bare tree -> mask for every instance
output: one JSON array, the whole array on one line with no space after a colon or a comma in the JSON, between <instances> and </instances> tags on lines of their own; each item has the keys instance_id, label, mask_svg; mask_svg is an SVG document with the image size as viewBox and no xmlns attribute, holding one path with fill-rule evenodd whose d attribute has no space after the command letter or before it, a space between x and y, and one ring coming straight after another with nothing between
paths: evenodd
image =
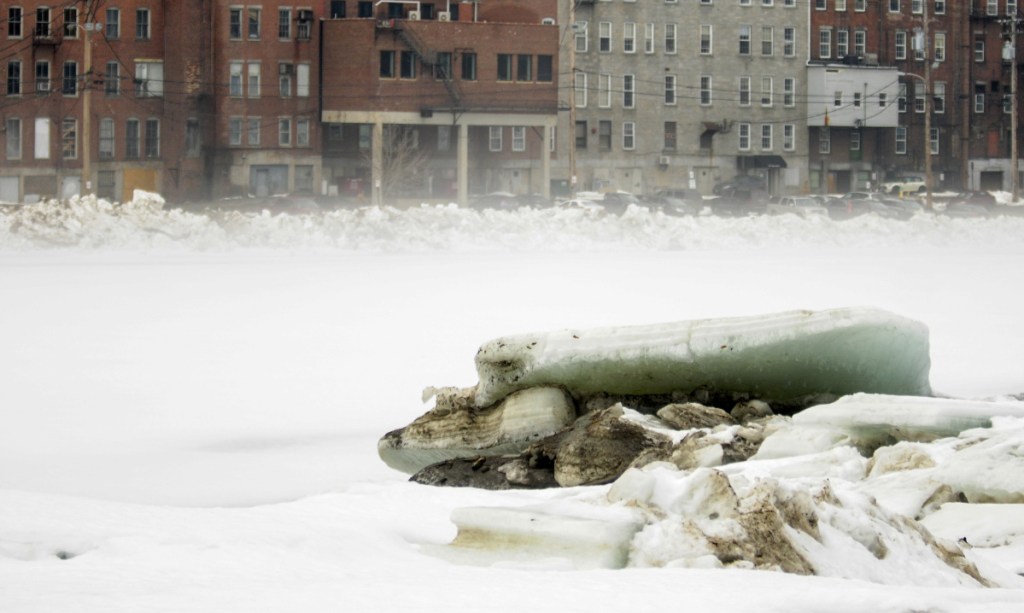
<instances>
[{"instance_id":1,"label":"bare tree","mask_svg":"<svg viewBox=\"0 0 1024 613\"><path fill-rule=\"evenodd\" d=\"M384 125L382 135L381 197L385 201L403 194L426 189L426 177L424 171L429 155L419 145L418 132L414 127L399 125ZM372 161L367 155L367 160L372 168Z\"/></svg>"}]
</instances>

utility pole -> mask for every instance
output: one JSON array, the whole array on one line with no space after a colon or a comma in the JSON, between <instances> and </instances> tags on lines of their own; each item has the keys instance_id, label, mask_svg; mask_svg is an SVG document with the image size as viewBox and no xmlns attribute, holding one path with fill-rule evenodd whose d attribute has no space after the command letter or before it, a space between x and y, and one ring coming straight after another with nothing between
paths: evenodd
<instances>
[{"instance_id":1,"label":"utility pole","mask_svg":"<svg viewBox=\"0 0 1024 613\"><path fill-rule=\"evenodd\" d=\"M1017 46L1016 42L1018 25L1019 25L1018 17L1015 13L1010 18L1011 35L1009 52L1011 56L1011 185L1012 201L1016 203L1019 196L1018 144L1017 138L1018 120L1018 105L1017 94L1018 68L1016 52Z\"/></svg>"},{"instance_id":2,"label":"utility pole","mask_svg":"<svg viewBox=\"0 0 1024 613\"><path fill-rule=\"evenodd\" d=\"M85 23L81 25L83 32L84 51L83 66L84 77L82 110L83 114L82 127L82 183L79 190L83 196L92 193L91 170L91 114L92 72L92 59L91 34L96 25L92 20L95 10L94 4L96 0L87 0L85 8Z\"/></svg>"},{"instance_id":3,"label":"utility pole","mask_svg":"<svg viewBox=\"0 0 1024 613\"><path fill-rule=\"evenodd\" d=\"M576 161L576 63L575 59L576 47L576 6L577 0L569 0L568 32L572 35L569 44L569 76L570 80L569 95L569 118L568 141L568 156L570 180L570 198L575 197L577 176Z\"/></svg>"},{"instance_id":4,"label":"utility pole","mask_svg":"<svg viewBox=\"0 0 1024 613\"><path fill-rule=\"evenodd\" d=\"M930 33L928 7L928 2L923 2L922 26L915 37L915 42L925 62L925 67L923 79L924 95L924 148L926 199L926 208L930 211L933 207L933 186L931 132L931 110L933 106L931 76L933 57L933 51L930 44Z\"/></svg>"}]
</instances>

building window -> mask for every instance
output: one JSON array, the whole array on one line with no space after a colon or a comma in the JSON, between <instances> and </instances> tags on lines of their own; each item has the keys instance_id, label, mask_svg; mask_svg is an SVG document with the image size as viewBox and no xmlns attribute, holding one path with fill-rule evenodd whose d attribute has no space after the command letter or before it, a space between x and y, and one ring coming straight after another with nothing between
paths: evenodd
<instances>
[{"instance_id":1,"label":"building window","mask_svg":"<svg viewBox=\"0 0 1024 613\"><path fill-rule=\"evenodd\" d=\"M139 40L148 40L151 36L151 26L150 21L151 17L150 10L145 8L140 8L136 10L136 38Z\"/></svg>"},{"instance_id":2,"label":"building window","mask_svg":"<svg viewBox=\"0 0 1024 613\"><path fill-rule=\"evenodd\" d=\"M126 124L125 135L126 139L125 144L125 156L129 159L139 159L141 152L141 141L140 124L138 119L127 119Z\"/></svg>"},{"instance_id":3,"label":"building window","mask_svg":"<svg viewBox=\"0 0 1024 613\"><path fill-rule=\"evenodd\" d=\"M816 10L823 11L827 9L827 0L814 0L814 5Z\"/></svg>"},{"instance_id":4,"label":"building window","mask_svg":"<svg viewBox=\"0 0 1024 613\"><path fill-rule=\"evenodd\" d=\"M677 24L672 23L665 25L664 38L664 52L667 54L673 54L677 53Z\"/></svg>"},{"instance_id":5,"label":"building window","mask_svg":"<svg viewBox=\"0 0 1024 613\"><path fill-rule=\"evenodd\" d=\"M242 38L242 8L236 8L234 7L229 9L229 39L238 40Z\"/></svg>"},{"instance_id":6,"label":"building window","mask_svg":"<svg viewBox=\"0 0 1024 613\"><path fill-rule=\"evenodd\" d=\"M191 117L186 119L185 142L185 155L189 158L196 158L200 156L202 147L200 124L198 118Z\"/></svg>"},{"instance_id":7,"label":"building window","mask_svg":"<svg viewBox=\"0 0 1024 613\"><path fill-rule=\"evenodd\" d=\"M713 48L713 29L711 24L700 24L700 55L711 55Z\"/></svg>"},{"instance_id":8,"label":"building window","mask_svg":"<svg viewBox=\"0 0 1024 613\"><path fill-rule=\"evenodd\" d=\"M260 118L251 118L247 118L247 144L250 146L259 146L261 141L261 122Z\"/></svg>"},{"instance_id":9,"label":"building window","mask_svg":"<svg viewBox=\"0 0 1024 613\"><path fill-rule=\"evenodd\" d=\"M633 22L626 22L623 26L623 52L627 54L635 53L636 49L636 24Z\"/></svg>"},{"instance_id":10,"label":"building window","mask_svg":"<svg viewBox=\"0 0 1024 613\"><path fill-rule=\"evenodd\" d=\"M908 90L907 83L903 82L900 82L899 85L897 103L898 108L898 112L903 113L907 112L907 104Z\"/></svg>"},{"instance_id":11,"label":"building window","mask_svg":"<svg viewBox=\"0 0 1024 613\"><path fill-rule=\"evenodd\" d=\"M77 156L77 120L73 118L63 118L61 126L61 150L63 159L75 159Z\"/></svg>"},{"instance_id":12,"label":"building window","mask_svg":"<svg viewBox=\"0 0 1024 613\"><path fill-rule=\"evenodd\" d=\"M635 76L631 74L623 75L622 85L623 97L623 108L630 109L635 108Z\"/></svg>"},{"instance_id":13,"label":"building window","mask_svg":"<svg viewBox=\"0 0 1024 613\"><path fill-rule=\"evenodd\" d=\"M795 106L795 78L788 77L784 79L784 106L789 107Z\"/></svg>"},{"instance_id":14,"label":"building window","mask_svg":"<svg viewBox=\"0 0 1024 613\"><path fill-rule=\"evenodd\" d=\"M985 63L985 42L984 38L976 38L974 42L974 58L975 62L980 63Z\"/></svg>"},{"instance_id":15,"label":"building window","mask_svg":"<svg viewBox=\"0 0 1024 613\"><path fill-rule=\"evenodd\" d=\"M824 59L831 58L832 42L832 30L828 28L821 28L819 31L819 58Z\"/></svg>"},{"instance_id":16,"label":"building window","mask_svg":"<svg viewBox=\"0 0 1024 613\"><path fill-rule=\"evenodd\" d=\"M77 86L78 76L77 63L73 61L65 61L63 67L62 95L72 96L77 95Z\"/></svg>"},{"instance_id":17,"label":"building window","mask_svg":"<svg viewBox=\"0 0 1024 613\"><path fill-rule=\"evenodd\" d=\"M708 75L702 75L700 78L700 105L705 106L710 106L712 103L712 77Z\"/></svg>"},{"instance_id":18,"label":"building window","mask_svg":"<svg viewBox=\"0 0 1024 613\"><path fill-rule=\"evenodd\" d=\"M737 127L738 141L738 149L742 151L749 151L751 147L750 137L751 139L751 124L747 123L739 123Z\"/></svg>"},{"instance_id":19,"label":"building window","mask_svg":"<svg viewBox=\"0 0 1024 613\"><path fill-rule=\"evenodd\" d=\"M849 31L845 29L840 29L835 31L836 47L836 58L843 58L849 55Z\"/></svg>"},{"instance_id":20,"label":"building window","mask_svg":"<svg viewBox=\"0 0 1024 613\"><path fill-rule=\"evenodd\" d=\"M278 139L280 147L290 147L292 144L291 118L279 118L278 123Z\"/></svg>"},{"instance_id":21,"label":"building window","mask_svg":"<svg viewBox=\"0 0 1024 613\"><path fill-rule=\"evenodd\" d=\"M310 97L310 65L306 63L301 63L296 65L296 96L302 98Z\"/></svg>"},{"instance_id":22,"label":"building window","mask_svg":"<svg viewBox=\"0 0 1024 613\"><path fill-rule=\"evenodd\" d=\"M677 124L673 121L665 121L663 127L663 150L668 151L675 151L677 148Z\"/></svg>"},{"instance_id":23,"label":"building window","mask_svg":"<svg viewBox=\"0 0 1024 613\"><path fill-rule=\"evenodd\" d=\"M260 38L261 20L261 9L256 7L249 7L247 10L247 37L251 40L257 40Z\"/></svg>"},{"instance_id":24,"label":"building window","mask_svg":"<svg viewBox=\"0 0 1024 613\"><path fill-rule=\"evenodd\" d=\"M500 152L502 149L502 144L503 128L500 126L489 126L489 151L494 152Z\"/></svg>"},{"instance_id":25,"label":"building window","mask_svg":"<svg viewBox=\"0 0 1024 613\"><path fill-rule=\"evenodd\" d=\"M513 81L513 56L510 54L497 54L497 81Z\"/></svg>"},{"instance_id":26,"label":"building window","mask_svg":"<svg viewBox=\"0 0 1024 613\"><path fill-rule=\"evenodd\" d=\"M783 30L783 53L785 57L795 57L796 53L796 28L787 26Z\"/></svg>"},{"instance_id":27,"label":"building window","mask_svg":"<svg viewBox=\"0 0 1024 613\"><path fill-rule=\"evenodd\" d=\"M477 78L477 57L476 53L468 52L463 52L461 62L461 79L468 81L475 81Z\"/></svg>"},{"instance_id":28,"label":"building window","mask_svg":"<svg viewBox=\"0 0 1024 613\"><path fill-rule=\"evenodd\" d=\"M934 61L939 62L945 61L946 57L946 34L941 32L934 35Z\"/></svg>"},{"instance_id":29,"label":"building window","mask_svg":"<svg viewBox=\"0 0 1024 613\"><path fill-rule=\"evenodd\" d=\"M748 25L741 25L739 32L739 55L750 55L751 49L752 27Z\"/></svg>"},{"instance_id":30,"label":"building window","mask_svg":"<svg viewBox=\"0 0 1024 613\"><path fill-rule=\"evenodd\" d=\"M135 69L136 71L135 77L136 93L137 97L161 97L163 94L163 86L164 82L163 73L163 61L136 61Z\"/></svg>"},{"instance_id":31,"label":"building window","mask_svg":"<svg viewBox=\"0 0 1024 613\"><path fill-rule=\"evenodd\" d=\"M577 72L574 76L574 86L575 106L578 108L585 108L587 105L587 74L582 72Z\"/></svg>"},{"instance_id":32,"label":"building window","mask_svg":"<svg viewBox=\"0 0 1024 613\"><path fill-rule=\"evenodd\" d=\"M833 106L837 108L842 106L843 102L843 92L838 90L834 92L833 101Z\"/></svg>"},{"instance_id":33,"label":"building window","mask_svg":"<svg viewBox=\"0 0 1024 613\"><path fill-rule=\"evenodd\" d=\"M863 56L866 52L866 40L867 34L865 29L856 29L854 32L854 53L859 56Z\"/></svg>"},{"instance_id":34,"label":"building window","mask_svg":"<svg viewBox=\"0 0 1024 613\"><path fill-rule=\"evenodd\" d=\"M749 106L751 101L751 76L741 76L739 79L739 91L738 102L740 106Z\"/></svg>"},{"instance_id":35,"label":"building window","mask_svg":"<svg viewBox=\"0 0 1024 613\"><path fill-rule=\"evenodd\" d=\"M900 60L905 60L907 57L907 32L903 30L897 30L894 37L895 45L895 59Z\"/></svg>"},{"instance_id":36,"label":"building window","mask_svg":"<svg viewBox=\"0 0 1024 613\"><path fill-rule=\"evenodd\" d=\"M924 113L926 109L926 91L923 83L919 82L915 82L915 113Z\"/></svg>"},{"instance_id":37,"label":"building window","mask_svg":"<svg viewBox=\"0 0 1024 613\"><path fill-rule=\"evenodd\" d=\"M766 151L771 151L773 147L773 128L772 124L762 124L761 129L761 150Z\"/></svg>"},{"instance_id":38,"label":"building window","mask_svg":"<svg viewBox=\"0 0 1024 613\"><path fill-rule=\"evenodd\" d=\"M987 0L986 7L986 14L990 16L994 16L998 15L999 4L998 0Z\"/></svg>"},{"instance_id":39,"label":"building window","mask_svg":"<svg viewBox=\"0 0 1024 613\"><path fill-rule=\"evenodd\" d=\"M603 53L607 53L611 51L612 26L611 22L599 22L599 52Z\"/></svg>"},{"instance_id":40,"label":"building window","mask_svg":"<svg viewBox=\"0 0 1024 613\"><path fill-rule=\"evenodd\" d=\"M651 23L645 24L644 37L644 52L647 54L653 54L655 50L655 24Z\"/></svg>"},{"instance_id":41,"label":"building window","mask_svg":"<svg viewBox=\"0 0 1024 613\"><path fill-rule=\"evenodd\" d=\"M330 5L330 19L341 19L346 17L346 4L345 0L331 0Z\"/></svg>"},{"instance_id":42,"label":"building window","mask_svg":"<svg viewBox=\"0 0 1024 613\"><path fill-rule=\"evenodd\" d=\"M100 120L99 130L98 151L98 158L108 160L114 158L115 144L115 128L114 119L107 117Z\"/></svg>"},{"instance_id":43,"label":"building window","mask_svg":"<svg viewBox=\"0 0 1024 613\"><path fill-rule=\"evenodd\" d=\"M15 96L21 94L22 63L18 60L9 60L7 67L7 82L6 89L7 95Z\"/></svg>"},{"instance_id":44,"label":"building window","mask_svg":"<svg viewBox=\"0 0 1024 613\"><path fill-rule=\"evenodd\" d=\"M231 117L229 120L229 144L232 146L240 146L242 143L242 128L243 120L239 117Z\"/></svg>"},{"instance_id":45,"label":"building window","mask_svg":"<svg viewBox=\"0 0 1024 613\"><path fill-rule=\"evenodd\" d=\"M889 0L889 11L897 13L901 12L900 0Z\"/></svg>"},{"instance_id":46,"label":"building window","mask_svg":"<svg viewBox=\"0 0 1024 613\"><path fill-rule=\"evenodd\" d=\"M417 59L415 55L412 51L400 51L400 59L399 76L403 79L416 79L416 71Z\"/></svg>"},{"instance_id":47,"label":"building window","mask_svg":"<svg viewBox=\"0 0 1024 613\"><path fill-rule=\"evenodd\" d=\"M834 0L835 4L834 5L834 11L846 11L847 7L846 4L847 4L846 0Z\"/></svg>"},{"instance_id":48,"label":"building window","mask_svg":"<svg viewBox=\"0 0 1024 613\"><path fill-rule=\"evenodd\" d=\"M676 77L673 75L666 75L664 78L664 103L667 105L676 105Z\"/></svg>"},{"instance_id":49,"label":"building window","mask_svg":"<svg viewBox=\"0 0 1024 613\"><path fill-rule=\"evenodd\" d=\"M762 26L761 39L761 54L764 56L772 56L774 52L774 28L771 26Z\"/></svg>"},{"instance_id":50,"label":"building window","mask_svg":"<svg viewBox=\"0 0 1024 613\"><path fill-rule=\"evenodd\" d=\"M302 9L298 11L296 34L296 38L299 40L311 40L312 31L313 15L312 11L308 9Z\"/></svg>"},{"instance_id":51,"label":"building window","mask_svg":"<svg viewBox=\"0 0 1024 613\"><path fill-rule=\"evenodd\" d=\"M292 82L294 70L294 65L289 63L279 63L279 93L280 97L285 98L291 97L292 93Z\"/></svg>"},{"instance_id":52,"label":"building window","mask_svg":"<svg viewBox=\"0 0 1024 613\"><path fill-rule=\"evenodd\" d=\"M261 91L261 64L252 62L247 65L247 72L248 76L247 81L247 93L249 98L256 98L260 97Z\"/></svg>"},{"instance_id":53,"label":"building window","mask_svg":"<svg viewBox=\"0 0 1024 613\"><path fill-rule=\"evenodd\" d=\"M517 152L522 152L526 150L526 128L523 126L512 126L512 151Z\"/></svg>"},{"instance_id":54,"label":"building window","mask_svg":"<svg viewBox=\"0 0 1024 613\"><path fill-rule=\"evenodd\" d=\"M310 122L308 118L300 118L296 120L296 147L309 147L310 143Z\"/></svg>"},{"instance_id":55,"label":"building window","mask_svg":"<svg viewBox=\"0 0 1024 613\"><path fill-rule=\"evenodd\" d=\"M574 25L574 33L575 51L577 52L584 53L588 51L588 21L577 21Z\"/></svg>"},{"instance_id":56,"label":"building window","mask_svg":"<svg viewBox=\"0 0 1024 613\"><path fill-rule=\"evenodd\" d=\"M598 104L600 108L611 108L611 80L612 78L610 74L599 74L598 93Z\"/></svg>"},{"instance_id":57,"label":"building window","mask_svg":"<svg viewBox=\"0 0 1024 613\"><path fill-rule=\"evenodd\" d=\"M517 56L516 80L522 82L533 82L533 55L521 54Z\"/></svg>"},{"instance_id":58,"label":"building window","mask_svg":"<svg viewBox=\"0 0 1024 613\"><path fill-rule=\"evenodd\" d=\"M78 9L73 7L65 7L63 14L64 19L63 26L63 37L73 39L78 38Z\"/></svg>"},{"instance_id":59,"label":"building window","mask_svg":"<svg viewBox=\"0 0 1024 613\"><path fill-rule=\"evenodd\" d=\"M50 63L46 60L37 60L35 66L35 72L36 92L46 92L50 91Z\"/></svg>"},{"instance_id":60,"label":"building window","mask_svg":"<svg viewBox=\"0 0 1024 613\"><path fill-rule=\"evenodd\" d=\"M8 10L8 19L7 26L9 38L21 38L23 35L23 12L21 7L10 7Z\"/></svg>"},{"instance_id":61,"label":"building window","mask_svg":"<svg viewBox=\"0 0 1024 613\"><path fill-rule=\"evenodd\" d=\"M612 144L612 122L607 120L601 120L599 123L598 135L599 139L599 150L604 151L610 151Z\"/></svg>"},{"instance_id":62,"label":"building window","mask_svg":"<svg viewBox=\"0 0 1024 613\"><path fill-rule=\"evenodd\" d=\"M771 107L773 104L773 78L768 76L762 77L761 90L761 107Z\"/></svg>"},{"instance_id":63,"label":"building window","mask_svg":"<svg viewBox=\"0 0 1024 613\"><path fill-rule=\"evenodd\" d=\"M852 151L861 151L861 135L860 131L850 131L849 149Z\"/></svg>"},{"instance_id":64,"label":"building window","mask_svg":"<svg viewBox=\"0 0 1024 613\"><path fill-rule=\"evenodd\" d=\"M911 10L912 14L923 14L923 6L924 0L911 0Z\"/></svg>"},{"instance_id":65,"label":"building window","mask_svg":"<svg viewBox=\"0 0 1024 613\"><path fill-rule=\"evenodd\" d=\"M51 23L50 9L46 7L41 7L36 9L36 21L34 33L36 37L45 38L49 38L51 35Z\"/></svg>"},{"instance_id":66,"label":"building window","mask_svg":"<svg viewBox=\"0 0 1024 613\"><path fill-rule=\"evenodd\" d=\"M866 0L855 0L855 11L860 12L866 12Z\"/></svg>"},{"instance_id":67,"label":"building window","mask_svg":"<svg viewBox=\"0 0 1024 613\"><path fill-rule=\"evenodd\" d=\"M120 64L116 61L110 61L105 64L104 81L104 92L106 96L113 97L119 95L120 83Z\"/></svg>"},{"instance_id":68,"label":"building window","mask_svg":"<svg viewBox=\"0 0 1024 613\"><path fill-rule=\"evenodd\" d=\"M827 127L822 127L818 129L819 137L819 153L824 154L829 154L831 149L831 144L830 129Z\"/></svg>"},{"instance_id":69,"label":"building window","mask_svg":"<svg viewBox=\"0 0 1024 613\"><path fill-rule=\"evenodd\" d=\"M380 59L379 72L379 76L382 78L395 78L395 50L381 50L379 54Z\"/></svg>"},{"instance_id":70,"label":"building window","mask_svg":"<svg viewBox=\"0 0 1024 613\"><path fill-rule=\"evenodd\" d=\"M795 124L783 124L783 151L795 151Z\"/></svg>"},{"instance_id":71,"label":"building window","mask_svg":"<svg viewBox=\"0 0 1024 613\"><path fill-rule=\"evenodd\" d=\"M932 155L940 155L940 132L939 128L932 127L930 130L930 146Z\"/></svg>"},{"instance_id":72,"label":"building window","mask_svg":"<svg viewBox=\"0 0 1024 613\"><path fill-rule=\"evenodd\" d=\"M291 32L292 12L291 8L279 8L279 29L278 36L280 40L291 40Z\"/></svg>"},{"instance_id":73,"label":"building window","mask_svg":"<svg viewBox=\"0 0 1024 613\"><path fill-rule=\"evenodd\" d=\"M946 94L946 82L935 82L934 81L932 95L934 113L941 114L945 112Z\"/></svg>"},{"instance_id":74,"label":"building window","mask_svg":"<svg viewBox=\"0 0 1024 613\"><path fill-rule=\"evenodd\" d=\"M1013 98L1011 94L1004 94L1002 100L1002 108L1004 114L1008 114L1012 113Z\"/></svg>"},{"instance_id":75,"label":"building window","mask_svg":"<svg viewBox=\"0 0 1024 613\"><path fill-rule=\"evenodd\" d=\"M537 82L553 82L553 56L546 54L537 55Z\"/></svg>"},{"instance_id":76,"label":"building window","mask_svg":"<svg viewBox=\"0 0 1024 613\"><path fill-rule=\"evenodd\" d=\"M51 146L50 129L51 126L49 118L35 118L35 132L34 155L35 159L49 159L51 154L50 151Z\"/></svg>"},{"instance_id":77,"label":"building window","mask_svg":"<svg viewBox=\"0 0 1024 613\"><path fill-rule=\"evenodd\" d=\"M11 160L21 159L22 155L22 123L20 118L8 117L5 122L6 148L6 159Z\"/></svg>"},{"instance_id":78,"label":"building window","mask_svg":"<svg viewBox=\"0 0 1024 613\"><path fill-rule=\"evenodd\" d=\"M945 14L946 10L946 4L945 0L935 0L934 10L934 14L939 15ZM1011 3L1015 3L1015 0L1007 0L1007 15L1015 15L1015 12L1010 12Z\"/></svg>"},{"instance_id":79,"label":"building window","mask_svg":"<svg viewBox=\"0 0 1024 613\"><path fill-rule=\"evenodd\" d=\"M150 159L160 157L160 120L155 118L150 118L146 120L145 129L145 156Z\"/></svg>"},{"instance_id":80,"label":"building window","mask_svg":"<svg viewBox=\"0 0 1024 613\"><path fill-rule=\"evenodd\" d=\"M636 124L633 122L624 122L622 126L622 145L624 150L635 150L635 130Z\"/></svg>"},{"instance_id":81,"label":"building window","mask_svg":"<svg viewBox=\"0 0 1024 613\"><path fill-rule=\"evenodd\" d=\"M579 121L576 121L574 129L574 135L575 145L578 150L583 150L587 148L587 123L584 119Z\"/></svg>"},{"instance_id":82,"label":"building window","mask_svg":"<svg viewBox=\"0 0 1024 613\"><path fill-rule=\"evenodd\" d=\"M452 52L438 52L436 56L436 61L434 67L434 79L445 81L452 78Z\"/></svg>"},{"instance_id":83,"label":"building window","mask_svg":"<svg viewBox=\"0 0 1024 613\"><path fill-rule=\"evenodd\" d=\"M243 62L229 62L229 95L233 97L243 97Z\"/></svg>"}]
</instances>

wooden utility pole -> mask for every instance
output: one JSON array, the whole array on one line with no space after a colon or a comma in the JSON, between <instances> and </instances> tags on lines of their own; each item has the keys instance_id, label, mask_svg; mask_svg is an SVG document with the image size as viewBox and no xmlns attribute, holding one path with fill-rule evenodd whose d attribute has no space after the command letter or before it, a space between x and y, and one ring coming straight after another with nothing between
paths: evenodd
<instances>
[{"instance_id":1,"label":"wooden utility pole","mask_svg":"<svg viewBox=\"0 0 1024 613\"><path fill-rule=\"evenodd\" d=\"M82 28L84 47L83 69L84 77L83 83L82 126L82 183L80 187L80 194L85 195L92 193L91 168L91 134L92 126L91 117L92 71L92 57L91 34L96 25L93 21L95 10L95 0L88 0L85 4L84 24L75 26Z\"/></svg>"}]
</instances>

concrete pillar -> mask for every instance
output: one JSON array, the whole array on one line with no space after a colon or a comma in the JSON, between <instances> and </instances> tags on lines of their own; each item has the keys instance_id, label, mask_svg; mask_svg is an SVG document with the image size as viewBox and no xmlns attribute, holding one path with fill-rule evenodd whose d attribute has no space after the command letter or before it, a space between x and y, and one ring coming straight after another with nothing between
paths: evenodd
<instances>
[{"instance_id":1,"label":"concrete pillar","mask_svg":"<svg viewBox=\"0 0 1024 613\"><path fill-rule=\"evenodd\" d=\"M464 123L458 124L457 147L457 160L458 204L463 207L468 206L469 199L468 188L468 125Z\"/></svg>"},{"instance_id":2,"label":"concrete pillar","mask_svg":"<svg viewBox=\"0 0 1024 613\"><path fill-rule=\"evenodd\" d=\"M371 143L371 178L373 186L371 200L371 205L376 206L382 205L383 160L383 123L378 121L373 124Z\"/></svg>"}]
</instances>

